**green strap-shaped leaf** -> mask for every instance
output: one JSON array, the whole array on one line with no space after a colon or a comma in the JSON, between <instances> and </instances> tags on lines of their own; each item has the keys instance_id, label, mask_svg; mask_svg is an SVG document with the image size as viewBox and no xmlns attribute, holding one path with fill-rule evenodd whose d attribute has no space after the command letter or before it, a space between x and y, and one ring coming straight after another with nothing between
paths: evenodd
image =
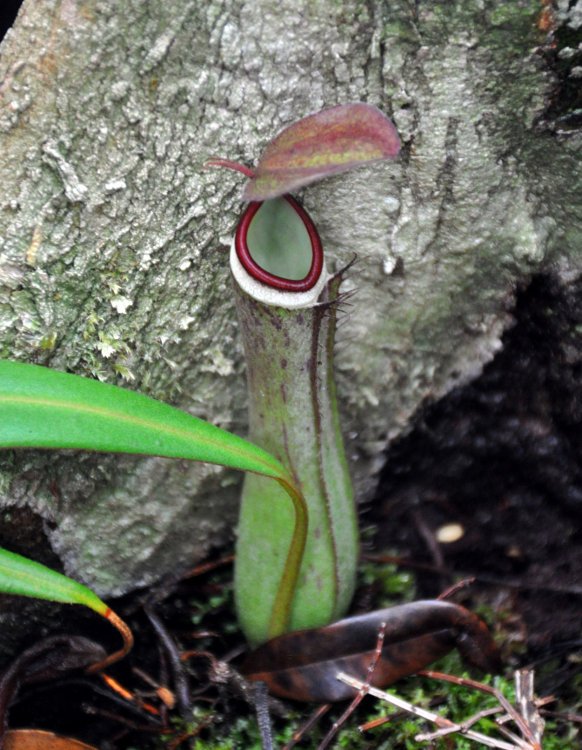
<instances>
[{"instance_id":1,"label":"green strap-shaped leaf","mask_svg":"<svg viewBox=\"0 0 582 750\"><path fill-rule=\"evenodd\" d=\"M108 609L107 605L103 602L87 587L38 563L19 555L0 548L0 590L5 593L21 595L66 603L82 604L105 616Z\"/></svg>"},{"instance_id":2,"label":"green strap-shaped leaf","mask_svg":"<svg viewBox=\"0 0 582 750\"><path fill-rule=\"evenodd\" d=\"M66 448L163 456L209 462L274 478L283 486L293 504L295 517L293 537L290 545L273 616L276 624L274 636L284 631L289 618L307 535L307 510L303 496L289 473L280 462L264 450L241 438L175 408L140 394L96 381L28 364L0 361L0 448L32 447L61 449ZM27 593L32 596L54 597L38 594ZM56 590L67 590L62 583ZM27 594L15 589L14 593Z\"/></svg>"},{"instance_id":3,"label":"green strap-shaped leaf","mask_svg":"<svg viewBox=\"0 0 582 750\"><path fill-rule=\"evenodd\" d=\"M89 671L101 670L126 655L133 645L133 636L125 622L87 587L32 560L0 548L0 592L13 594L72 604L80 604L88 607L107 619L120 633L123 639L123 647L118 651L110 655L103 661L92 666Z\"/></svg>"},{"instance_id":4,"label":"green strap-shaped leaf","mask_svg":"<svg viewBox=\"0 0 582 750\"><path fill-rule=\"evenodd\" d=\"M34 365L3 361L0 365L0 447L72 448L108 452L144 454L189 459L219 464L286 480L290 477L281 464L267 452L243 439L168 405L140 394L96 381Z\"/></svg>"}]
</instances>

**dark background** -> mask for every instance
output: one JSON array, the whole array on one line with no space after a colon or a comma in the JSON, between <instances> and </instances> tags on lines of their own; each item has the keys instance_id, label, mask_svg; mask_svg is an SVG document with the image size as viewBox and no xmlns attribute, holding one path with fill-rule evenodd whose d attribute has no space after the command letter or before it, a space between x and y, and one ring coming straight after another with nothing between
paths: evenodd
<instances>
[{"instance_id":1,"label":"dark background","mask_svg":"<svg viewBox=\"0 0 582 750\"><path fill-rule=\"evenodd\" d=\"M6 31L13 23L21 4L21 0L0 0L0 39L4 37Z\"/></svg>"}]
</instances>

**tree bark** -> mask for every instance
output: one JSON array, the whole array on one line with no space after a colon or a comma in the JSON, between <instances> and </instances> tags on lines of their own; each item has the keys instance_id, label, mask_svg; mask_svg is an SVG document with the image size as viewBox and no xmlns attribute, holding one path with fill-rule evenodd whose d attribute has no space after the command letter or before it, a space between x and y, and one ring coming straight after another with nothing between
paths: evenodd
<instances>
[{"instance_id":1,"label":"tree bark","mask_svg":"<svg viewBox=\"0 0 582 750\"><path fill-rule=\"evenodd\" d=\"M405 430L418 405L475 376L498 348L502 331L510 322L514 288L540 271L552 270L566 281L579 274L582 243L580 137L564 137L540 120L556 85L539 50L561 24L577 27L581 4L560 3L552 16L538 0L468 0L462 3L397 0L226 0L122 3L111 0L26 0L16 23L0 47L0 230L0 352L4 358L33 362L134 388L244 435L246 430L244 365L228 278L227 246L240 209L241 175L201 168L208 156L223 156L254 165L265 145L281 128L307 114L342 102L360 100L376 105L393 118L404 144L397 161L359 170L305 189L302 197L321 234L330 266L339 268L358 255L345 284L355 291L340 324L337 352L338 397L358 496L369 493L387 441ZM186 567L233 534L240 477L216 468L159 460L18 451L0 458L0 544L47 562L61 562L64 570L108 597L155 581L170 571Z\"/></svg>"}]
</instances>

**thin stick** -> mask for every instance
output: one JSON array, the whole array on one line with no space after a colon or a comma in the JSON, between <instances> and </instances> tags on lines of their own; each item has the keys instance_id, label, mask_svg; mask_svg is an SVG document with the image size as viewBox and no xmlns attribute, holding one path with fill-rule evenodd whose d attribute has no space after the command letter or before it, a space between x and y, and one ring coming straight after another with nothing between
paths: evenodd
<instances>
[{"instance_id":1,"label":"thin stick","mask_svg":"<svg viewBox=\"0 0 582 750\"><path fill-rule=\"evenodd\" d=\"M547 709L541 709L541 713L547 716L558 719L571 722L582 723L582 714L579 714L567 712L558 712Z\"/></svg>"},{"instance_id":2,"label":"thin stick","mask_svg":"<svg viewBox=\"0 0 582 750\"><path fill-rule=\"evenodd\" d=\"M461 580L449 587L439 594L436 600L445 600L449 598L454 594L461 589L465 588L472 585L475 581L475 577L470 577Z\"/></svg>"},{"instance_id":3,"label":"thin stick","mask_svg":"<svg viewBox=\"0 0 582 750\"><path fill-rule=\"evenodd\" d=\"M441 716L417 707L402 699L373 687L368 687L367 692L372 695L385 701L389 704L437 724L437 726L444 727L456 727L456 731L461 733L468 738L481 743L489 747L499 748L501 750L516 750L516 745L507 743L503 741L495 739L476 731L470 730L463 731L463 727ZM360 681L355 679L344 673L341 672L337 674L337 679L359 690L366 685Z\"/></svg>"},{"instance_id":4,"label":"thin stick","mask_svg":"<svg viewBox=\"0 0 582 750\"><path fill-rule=\"evenodd\" d=\"M160 715L159 710L151 704L147 703L120 684L119 682L107 674L101 673L100 676L108 687L119 695L124 699L135 704L139 708L143 709L156 716Z\"/></svg>"},{"instance_id":5,"label":"thin stick","mask_svg":"<svg viewBox=\"0 0 582 750\"><path fill-rule=\"evenodd\" d=\"M465 720L461 725L461 731L465 731L468 729L481 719L495 714L502 711L501 707L491 707L493 708L486 709ZM417 741L431 741L440 738L457 731L456 728L449 727L417 735L416 736Z\"/></svg>"},{"instance_id":6,"label":"thin stick","mask_svg":"<svg viewBox=\"0 0 582 750\"><path fill-rule=\"evenodd\" d=\"M234 555L228 555L230 556L225 556L213 561L203 563L189 570L180 577L180 581L185 579L202 575L217 568L234 562Z\"/></svg>"},{"instance_id":7,"label":"thin stick","mask_svg":"<svg viewBox=\"0 0 582 750\"><path fill-rule=\"evenodd\" d=\"M255 707L261 740L262 750L274 750L272 732L268 704L268 686L264 681L260 680L254 683L254 693Z\"/></svg>"},{"instance_id":8,"label":"thin stick","mask_svg":"<svg viewBox=\"0 0 582 750\"><path fill-rule=\"evenodd\" d=\"M494 687L469 679L429 670L422 670L418 674L447 682L472 688L491 695L495 697L503 708L511 717L518 727L523 736L535 747L538 743L531 729L523 718L515 708L499 690Z\"/></svg>"},{"instance_id":9,"label":"thin stick","mask_svg":"<svg viewBox=\"0 0 582 750\"><path fill-rule=\"evenodd\" d=\"M366 675L366 680L342 715L334 723L328 733L317 748L317 750L325 750L333 739L341 726L349 717L357 707L367 693L370 686L373 675L381 654L387 627L387 622L381 622L379 630L375 650L370 660Z\"/></svg>"},{"instance_id":10,"label":"thin stick","mask_svg":"<svg viewBox=\"0 0 582 750\"><path fill-rule=\"evenodd\" d=\"M520 750L541 750L541 746L538 744L533 745L526 740L518 736L505 727L503 726L498 726L499 732L503 734L507 739L511 740L514 744L514 746Z\"/></svg>"},{"instance_id":11,"label":"thin stick","mask_svg":"<svg viewBox=\"0 0 582 750\"><path fill-rule=\"evenodd\" d=\"M537 744L541 746L541 741L544 729L545 723L539 712L539 707L536 703L534 696L534 673L532 669L519 669L515 673L516 702L520 709L521 713Z\"/></svg>"},{"instance_id":12,"label":"thin stick","mask_svg":"<svg viewBox=\"0 0 582 750\"><path fill-rule=\"evenodd\" d=\"M283 750L291 750L303 737L331 707L331 704L321 704L300 729L294 733L291 739L283 748Z\"/></svg>"},{"instance_id":13,"label":"thin stick","mask_svg":"<svg viewBox=\"0 0 582 750\"><path fill-rule=\"evenodd\" d=\"M156 614L147 606L144 611L157 634L169 659L175 683L177 700L180 708L180 712L183 717L187 716L190 710L191 706L188 682L185 673L177 646Z\"/></svg>"}]
</instances>

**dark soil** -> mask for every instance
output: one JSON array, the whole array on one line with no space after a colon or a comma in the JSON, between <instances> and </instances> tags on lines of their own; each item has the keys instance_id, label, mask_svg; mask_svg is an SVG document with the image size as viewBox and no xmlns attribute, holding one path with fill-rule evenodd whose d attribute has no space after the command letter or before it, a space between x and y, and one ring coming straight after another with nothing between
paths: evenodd
<instances>
[{"instance_id":1,"label":"dark soil","mask_svg":"<svg viewBox=\"0 0 582 750\"><path fill-rule=\"evenodd\" d=\"M582 80L576 73L582 61L582 28L575 29L573 24L564 23L551 30L546 43L539 50L547 67L553 74L554 86L549 98L547 107L539 120L539 125L561 136L577 135L582 127ZM544 3L547 10L551 3Z\"/></svg>"},{"instance_id":2,"label":"dark soil","mask_svg":"<svg viewBox=\"0 0 582 750\"><path fill-rule=\"evenodd\" d=\"M391 547L410 558L446 568L477 579L510 594L512 612L523 621L527 646L535 651L562 640L577 638L581 636L582 606L582 284L579 280L566 290L550 277L537 278L517 296L514 325L505 335L502 350L475 381L422 410L411 433L394 443L389 450L372 518L378 524L377 547ZM433 534L441 525L461 523L465 534L455 543L435 545ZM448 577L425 572L418 578L422 595L436 595Z\"/></svg>"}]
</instances>

